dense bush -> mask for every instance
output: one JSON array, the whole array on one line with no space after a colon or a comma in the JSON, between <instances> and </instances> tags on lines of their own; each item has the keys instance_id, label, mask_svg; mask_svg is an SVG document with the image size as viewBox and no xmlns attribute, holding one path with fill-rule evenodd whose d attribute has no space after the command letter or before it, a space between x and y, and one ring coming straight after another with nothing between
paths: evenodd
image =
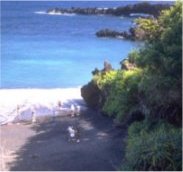
<instances>
[{"instance_id":1,"label":"dense bush","mask_svg":"<svg viewBox=\"0 0 183 172\"><path fill-rule=\"evenodd\" d=\"M135 122L129 127L128 134L127 146L124 165L122 166L122 170L139 170L143 171L152 170L180 170L182 169L182 148L181 129L177 128L168 124L164 122L160 122L155 125L149 125L144 122Z\"/></svg>"},{"instance_id":2,"label":"dense bush","mask_svg":"<svg viewBox=\"0 0 183 172\"><path fill-rule=\"evenodd\" d=\"M111 116L115 116L119 119L124 119L137 110L146 115L146 117L154 118L158 119L163 118L176 125L181 125L182 115L182 66L182 58L181 54L182 48L181 36L182 32L182 13L181 2L177 2L176 5L167 11L162 12L162 15L157 19L144 19L138 20L138 25L147 35L147 41L144 47L138 51L134 51L128 55L127 59L123 60L121 63L121 70L110 70L106 72L101 71L97 71L93 78L93 82L96 88L100 90L100 97L100 107L106 113ZM99 102L98 97L95 102ZM94 99L91 94L90 98Z\"/></svg>"},{"instance_id":3,"label":"dense bush","mask_svg":"<svg viewBox=\"0 0 183 172\"><path fill-rule=\"evenodd\" d=\"M153 38L158 36L159 35L158 26L159 28L158 23L159 22L155 19L149 19L139 18L135 20L135 21L137 25L138 26L134 29L135 33L134 34L137 40L145 40L149 39L147 40L153 39Z\"/></svg>"},{"instance_id":4,"label":"dense bush","mask_svg":"<svg viewBox=\"0 0 183 172\"><path fill-rule=\"evenodd\" d=\"M125 121L129 119L132 113L138 111L140 106L139 103L139 91L138 93L139 88L139 84L143 74L142 70L139 68L135 68L134 66L133 70L111 70L107 72L98 71L93 77L92 81L82 88L82 95L90 107L97 108L101 108L102 112L110 116L112 116L116 118L120 121Z\"/></svg>"},{"instance_id":5,"label":"dense bush","mask_svg":"<svg viewBox=\"0 0 183 172\"><path fill-rule=\"evenodd\" d=\"M153 21L152 19L138 20L141 29L145 34L147 40L146 41L144 47L137 51L130 53L127 58L121 62L121 70L96 71L92 81L100 92L100 99L102 103L100 107L105 113L118 119L126 122L130 121L131 126L129 127L125 161L122 170L182 170L182 135L181 131L182 123L182 2L179 1L169 10L162 12L161 16ZM144 119L143 122L133 122L137 119ZM137 118L139 114L145 117L143 118Z\"/></svg>"},{"instance_id":6,"label":"dense bush","mask_svg":"<svg viewBox=\"0 0 183 172\"><path fill-rule=\"evenodd\" d=\"M110 86L110 91L108 92L108 96L105 103L103 108L104 112L110 115L114 115L120 120L122 120L126 118L129 114L131 112L138 109L138 84L141 78L142 72L140 69L136 68L135 69L126 71L118 71L114 78L112 83Z\"/></svg>"},{"instance_id":7,"label":"dense bush","mask_svg":"<svg viewBox=\"0 0 183 172\"><path fill-rule=\"evenodd\" d=\"M182 43L181 39L182 31L182 4L179 0L176 5L169 10L162 12L162 14L157 21L157 25L156 32L159 34L157 38L157 33L151 34L155 36L152 36L151 40L147 42L146 46L140 50L139 55L135 60L138 67L142 68L145 74L140 83L139 91L143 93L144 98L146 106L149 108L150 114L153 117L165 118L176 125L181 125L182 117Z\"/></svg>"},{"instance_id":8,"label":"dense bush","mask_svg":"<svg viewBox=\"0 0 183 172\"><path fill-rule=\"evenodd\" d=\"M181 39L182 31L182 4L179 0L174 7L167 11L162 12L162 14L157 20L154 30L149 29L147 21L139 20L141 22L141 28L145 28L144 29L148 38L145 47L135 54L131 54L133 60L137 66L143 70L143 76L140 81L138 89L140 100L147 110L145 114L146 118L144 122L135 122L129 127L127 144L124 164L122 168L124 170L182 170L182 132L181 128L182 124L182 43ZM160 122L163 118L167 122ZM168 122L174 124L174 126L167 123ZM148 24L152 26L152 21Z\"/></svg>"}]
</instances>

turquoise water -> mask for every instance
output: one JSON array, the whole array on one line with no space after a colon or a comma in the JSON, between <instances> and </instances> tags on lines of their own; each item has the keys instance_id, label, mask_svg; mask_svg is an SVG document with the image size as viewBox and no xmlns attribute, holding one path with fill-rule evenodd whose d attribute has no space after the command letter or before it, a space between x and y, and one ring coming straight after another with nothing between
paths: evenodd
<instances>
[{"instance_id":1,"label":"turquoise water","mask_svg":"<svg viewBox=\"0 0 183 172\"><path fill-rule=\"evenodd\" d=\"M86 16L76 15L68 16L48 15L44 13L49 7L70 7L74 6L83 7L113 7L135 2L61 2L20 2L1 2L2 13L1 28L1 88L55 88L76 87L86 84L91 78L91 72L95 67L102 68L104 60L109 60L114 68L120 68L119 62L134 48L138 47L138 43L130 41L113 39L100 39L95 36L95 32L101 29L106 28L114 29L119 31L126 30L133 25L133 19L125 17L99 16Z\"/></svg>"}]
</instances>

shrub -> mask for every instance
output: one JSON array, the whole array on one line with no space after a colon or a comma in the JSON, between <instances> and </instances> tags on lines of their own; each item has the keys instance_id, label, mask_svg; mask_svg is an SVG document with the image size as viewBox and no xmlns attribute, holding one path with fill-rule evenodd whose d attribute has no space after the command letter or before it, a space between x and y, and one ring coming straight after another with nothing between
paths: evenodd
<instances>
[{"instance_id":1,"label":"shrub","mask_svg":"<svg viewBox=\"0 0 183 172\"><path fill-rule=\"evenodd\" d=\"M126 152L124 165L122 166L122 170L142 170L140 171L147 170L182 170L182 133L180 128L176 128L170 124L161 121L156 124L149 124L145 122L136 122L131 125L128 130L128 136Z\"/></svg>"},{"instance_id":2,"label":"shrub","mask_svg":"<svg viewBox=\"0 0 183 172\"><path fill-rule=\"evenodd\" d=\"M138 107L138 85L141 78L142 72L140 69L136 68L134 70L124 71L119 71L116 75L114 79L113 77L113 81L111 84L110 90L108 94L108 96L104 104L103 111L111 116L115 114L115 115L119 120L123 120L127 115Z\"/></svg>"},{"instance_id":3,"label":"shrub","mask_svg":"<svg viewBox=\"0 0 183 172\"><path fill-rule=\"evenodd\" d=\"M108 90L110 90L111 85L117 73L117 71L111 70L107 71L95 69L93 72L93 77L91 81L86 85L84 85L81 89L81 94L82 96L86 102L88 106L93 108L98 109L102 108L106 98L108 95Z\"/></svg>"}]
</instances>

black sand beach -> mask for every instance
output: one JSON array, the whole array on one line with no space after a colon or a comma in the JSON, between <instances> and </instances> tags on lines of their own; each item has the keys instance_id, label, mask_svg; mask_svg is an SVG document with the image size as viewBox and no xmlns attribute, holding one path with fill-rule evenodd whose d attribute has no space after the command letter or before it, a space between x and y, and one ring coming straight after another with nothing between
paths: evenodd
<instances>
[{"instance_id":1,"label":"black sand beach","mask_svg":"<svg viewBox=\"0 0 183 172\"><path fill-rule=\"evenodd\" d=\"M118 170L124 155L123 149L126 134L126 130L124 129L115 128L111 119L91 110L86 110L78 117L60 117L53 121L49 120L44 122L32 124L28 123L14 124L1 126L1 170L18 170L45 171L49 170L58 171L87 171ZM80 132L80 142L78 143L68 141L68 134L67 127L72 125L79 128Z\"/></svg>"}]
</instances>

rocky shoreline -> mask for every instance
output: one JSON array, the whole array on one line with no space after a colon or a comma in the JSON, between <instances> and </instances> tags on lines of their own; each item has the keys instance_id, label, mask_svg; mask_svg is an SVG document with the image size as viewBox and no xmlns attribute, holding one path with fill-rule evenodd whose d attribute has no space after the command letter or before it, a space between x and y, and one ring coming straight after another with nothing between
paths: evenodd
<instances>
[{"instance_id":1,"label":"rocky shoreline","mask_svg":"<svg viewBox=\"0 0 183 172\"><path fill-rule=\"evenodd\" d=\"M48 9L47 12L49 14L72 14L89 15L106 15L121 16L138 17L136 16L149 17L155 16L154 17L158 16L161 10L167 9L171 6L168 4L152 4L145 2L141 3L140 3L132 5L122 6L115 8L81 8L73 7L66 9L68 8L56 8Z\"/></svg>"},{"instance_id":2,"label":"rocky shoreline","mask_svg":"<svg viewBox=\"0 0 183 172\"><path fill-rule=\"evenodd\" d=\"M135 40L135 32L134 28L130 28L129 31L125 31L121 32L113 30L107 29L108 28L104 29L103 29L97 32L96 31L96 36L99 37L106 37L113 38L124 39L131 40Z\"/></svg>"},{"instance_id":3,"label":"rocky shoreline","mask_svg":"<svg viewBox=\"0 0 183 172\"><path fill-rule=\"evenodd\" d=\"M47 14L56 15L72 15L76 14L83 15L102 15L121 16L130 17L139 18L137 17L146 18L152 18L157 17L160 13L160 11L166 9L170 8L171 4L152 4L145 2L144 2L132 5L122 6L115 8L78 8L74 7L66 9L67 8L57 8L49 9L47 10ZM135 27L131 27L128 31L117 31L106 28L100 30L95 33L97 37L104 37L121 39L132 40L143 40L143 38L139 38L136 34L136 29Z\"/></svg>"}]
</instances>

